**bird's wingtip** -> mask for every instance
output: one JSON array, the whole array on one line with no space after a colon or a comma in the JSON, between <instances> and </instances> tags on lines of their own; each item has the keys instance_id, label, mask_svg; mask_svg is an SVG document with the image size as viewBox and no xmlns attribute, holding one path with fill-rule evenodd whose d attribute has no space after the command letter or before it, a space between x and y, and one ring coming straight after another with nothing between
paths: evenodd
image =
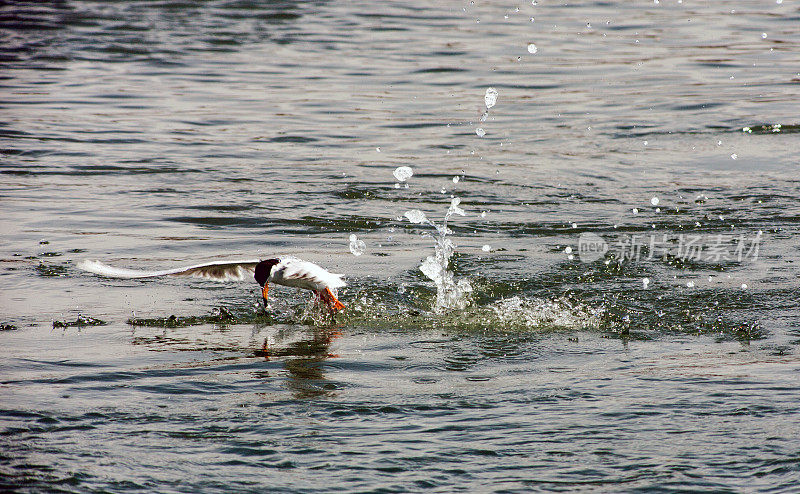
<instances>
[{"instance_id":1,"label":"bird's wingtip","mask_svg":"<svg viewBox=\"0 0 800 494\"><path fill-rule=\"evenodd\" d=\"M120 278L124 278L141 277L141 272L113 267L105 264L98 260L93 260L87 259L77 264L78 268L91 273L105 277Z\"/></svg>"},{"instance_id":2,"label":"bird's wingtip","mask_svg":"<svg viewBox=\"0 0 800 494\"><path fill-rule=\"evenodd\" d=\"M81 261L75 266L80 269L86 271L96 273L99 269L99 267L104 265L100 261L96 260L85 259Z\"/></svg>"}]
</instances>

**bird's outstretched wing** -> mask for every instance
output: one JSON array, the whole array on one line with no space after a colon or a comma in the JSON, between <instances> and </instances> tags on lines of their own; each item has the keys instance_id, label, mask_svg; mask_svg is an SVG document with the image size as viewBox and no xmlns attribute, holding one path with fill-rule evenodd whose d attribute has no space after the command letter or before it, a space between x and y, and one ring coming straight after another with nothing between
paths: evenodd
<instances>
[{"instance_id":1,"label":"bird's outstretched wing","mask_svg":"<svg viewBox=\"0 0 800 494\"><path fill-rule=\"evenodd\" d=\"M186 276L217 281L242 281L252 279L254 270L260 260L253 260L214 262L167 270L151 271L137 270L113 267L96 260L86 260L78 264L79 268L92 273L108 277L129 279L168 276Z\"/></svg>"}]
</instances>

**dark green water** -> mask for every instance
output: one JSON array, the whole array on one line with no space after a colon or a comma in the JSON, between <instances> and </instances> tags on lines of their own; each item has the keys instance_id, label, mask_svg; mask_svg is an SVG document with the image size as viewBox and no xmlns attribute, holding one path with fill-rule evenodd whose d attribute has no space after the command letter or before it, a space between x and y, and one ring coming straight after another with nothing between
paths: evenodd
<instances>
[{"instance_id":1,"label":"dark green water","mask_svg":"<svg viewBox=\"0 0 800 494\"><path fill-rule=\"evenodd\" d=\"M798 7L796 1L512 3L487 2L217 2L0 2L0 468L0 490L27 492L267 492L796 491L800 476L800 316L797 235L800 229ZM182 279L113 281L79 271L77 262L95 258L123 268L160 269L220 259L268 257L290 253L346 274L349 286L339 294L348 308L332 325L306 317L307 294L274 287L271 315L260 312L258 285ZM438 223L455 196L466 214L450 218L454 277L471 285L463 310L434 310L436 289L418 267L434 250L428 227L410 223L403 214L416 208ZM586 238L600 238L610 250L592 260L580 249ZM414 169L406 189L392 174L399 165ZM483 121L485 91L492 86L500 94ZM359 257L349 249L351 233L366 243Z\"/></svg>"}]
</instances>

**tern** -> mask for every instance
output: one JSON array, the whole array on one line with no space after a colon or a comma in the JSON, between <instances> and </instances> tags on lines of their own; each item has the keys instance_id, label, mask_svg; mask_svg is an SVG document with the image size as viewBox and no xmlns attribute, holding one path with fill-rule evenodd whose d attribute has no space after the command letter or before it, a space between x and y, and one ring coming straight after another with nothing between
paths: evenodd
<instances>
[{"instance_id":1,"label":"tern","mask_svg":"<svg viewBox=\"0 0 800 494\"><path fill-rule=\"evenodd\" d=\"M337 298L337 289L346 286L341 274L334 274L316 264L291 256L285 256L263 260L253 260L214 262L159 271L147 271L113 267L96 260L85 260L77 266L83 270L106 277L131 279L167 276L184 276L219 281L243 281L251 276L262 288L262 295L265 308L267 307L267 299L270 283L309 290L325 303L331 314L346 308Z\"/></svg>"}]
</instances>

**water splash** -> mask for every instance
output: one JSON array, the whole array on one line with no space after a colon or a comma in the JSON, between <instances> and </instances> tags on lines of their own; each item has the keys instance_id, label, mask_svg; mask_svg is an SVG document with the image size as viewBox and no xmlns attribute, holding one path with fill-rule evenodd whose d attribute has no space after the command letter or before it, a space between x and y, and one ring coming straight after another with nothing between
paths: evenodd
<instances>
[{"instance_id":1,"label":"water splash","mask_svg":"<svg viewBox=\"0 0 800 494\"><path fill-rule=\"evenodd\" d=\"M439 312L455 309L464 309L469 303L469 296L472 291L472 287L466 279L456 280L452 272L448 269L450 260L455 250L455 245L447 236L453 232L447 227L448 221L453 214L464 216L466 211L459 207L460 198L453 198L441 225L437 224L426 217L424 213L419 210L406 211L405 216L412 224L426 224L435 228L436 234L424 233L435 241L435 253L424 260L420 266L420 271L435 283L437 290L434 311Z\"/></svg>"}]
</instances>

